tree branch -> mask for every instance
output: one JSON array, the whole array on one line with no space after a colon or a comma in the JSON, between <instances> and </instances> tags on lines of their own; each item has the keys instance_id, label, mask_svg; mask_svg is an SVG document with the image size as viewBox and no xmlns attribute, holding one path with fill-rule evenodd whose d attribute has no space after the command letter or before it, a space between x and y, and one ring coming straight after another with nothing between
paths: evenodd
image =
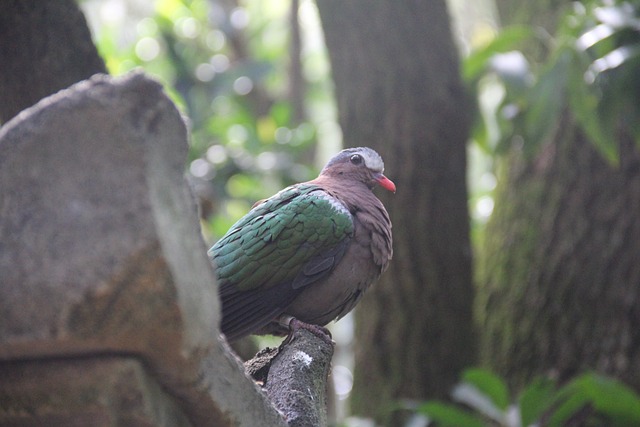
<instances>
[{"instance_id":1,"label":"tree branch","mask_svg":"<svg viewBox=\"0 0 640 427\"><path fill-rule=\"evenodd\" d=\"M274 405L283 415L289 426L320 426L327 425L327 413L326 409L327 383L334 346L306 329L297 329L293 334L292 339L278 348L269 348L260 352L252 359L245 363L247 371L256 381L263 384L263 388Z\"/></svg>"}]
</instances>

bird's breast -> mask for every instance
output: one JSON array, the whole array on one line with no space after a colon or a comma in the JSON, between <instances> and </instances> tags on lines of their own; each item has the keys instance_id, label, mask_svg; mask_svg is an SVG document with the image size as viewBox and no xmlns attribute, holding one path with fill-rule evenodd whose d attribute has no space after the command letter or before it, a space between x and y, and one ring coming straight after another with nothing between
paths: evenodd
<instances>
[{"instance_id":1,"label":"bird's breast","mask_svg":"<svg viewBox=\"0 0 640 427\"><path fill-rule=\"evenodd\" d=\"M325 325L335 319L344 316L353 308L367 289L380 275L383 267L375 263L371 245L372 241L371 230L366 229L362 224L356 221L354 236L341 260L327 277L308 286L293 302L284 312L304 322L321 325Z\"/></svg>"}]
</instances>

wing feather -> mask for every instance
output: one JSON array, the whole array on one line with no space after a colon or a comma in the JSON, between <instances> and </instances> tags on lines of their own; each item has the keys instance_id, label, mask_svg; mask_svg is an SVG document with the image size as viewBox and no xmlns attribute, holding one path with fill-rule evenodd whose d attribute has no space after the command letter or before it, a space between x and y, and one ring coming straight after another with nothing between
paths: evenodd
<instances>
[{"instance_id":1,"label":"wing feather","mask_svg":"<svg viewBox=\"0 0 640 427\"><path fill-rule=\"evenodd\" d=\"M327 276L340 261L353 236L354 228L352 215L334 199L317 186L301 184L288 188L257 205L244 217L231 227L228 233L210 249L209 255L215 266L219 282L223 313L222 330L230 340L256 331L267 324L284 311L305 287Z\"/></svg>"}]
</instances>

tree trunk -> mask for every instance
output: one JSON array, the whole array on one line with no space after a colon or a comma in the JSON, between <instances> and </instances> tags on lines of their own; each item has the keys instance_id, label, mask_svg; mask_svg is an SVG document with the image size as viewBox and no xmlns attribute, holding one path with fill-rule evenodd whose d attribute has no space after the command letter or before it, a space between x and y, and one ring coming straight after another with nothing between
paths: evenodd
<instances>
[{"instance_id":1,"label":"tree trunk","mask_svg":"<svg viewBox=\"0 0 640 427\"><path fill-rule=\"evenodd\" d=\"M397 195L380 194L394 224L394 258L388 270L356 308L356 361L352 408L355 413L375 417L380 423L389 424L393 403L400 398L422 399L447 396L461 369L472 362L475 354L471 310L473 297L466 184L466 159L465 144L468 134L468 105L458 73L458 55L452 39L445 1L359 1L319 0L318 4L331 60L340 120L346 146L367 145L380 152L386 163L387 175L397 183Z\"/></svg>"},{"instance_id":2,"label":"tree trunk","mask_svg":"<svg viewBox=\"0 0 640 427\"><path fill-rule=\"evenodd\" d=\"M73 0L42 1L38 0L3 0L0 22L0 123L4 123L23 110L45 97L97 73L106 73L106 68L93 43L83 15Z\"/></svg>"},{"instance_id":3,"label":"tree trunk","mask_svg":"<svg viewBox=\"0 0 640 427\"><path fill-rule=\"evenodd\" d=\"M617 168L605 162L567 114L557 135L529 159L516 148L512 148L500 180L494 213L487 228L481 265L478 313L483 326L482 354L484 360L500 373L507 376L516 388L520 387L537 375L550 374L564 380L582 370L591 369L615 376L640 389L640 329L640 295L637 291L640 274L640 154L634 141L621 133L618 140L622 164ZM532 3L520 2L521 10Z\"/></svg>"},{"instance_id":4,"label":"tree trunk","mask_svg":"<svg viewBox=\"0 0 640 427\"><path fill-rule=\"evenodd\" d=\"M519 387L536 375L551 374L563 380L586 368L616 376L640 390L640 329L640 297L636 289L640 281L640 155L633 140L620 140L622 163L618 169L608 164L570 123L552 144L547 145L536 159L529 162L513 152L506 182L500 189L493 218L487 230L486 267L482 281L481 305L484 311L484 356L496 370L509 377Z\"/></svg>"}]
</instances>

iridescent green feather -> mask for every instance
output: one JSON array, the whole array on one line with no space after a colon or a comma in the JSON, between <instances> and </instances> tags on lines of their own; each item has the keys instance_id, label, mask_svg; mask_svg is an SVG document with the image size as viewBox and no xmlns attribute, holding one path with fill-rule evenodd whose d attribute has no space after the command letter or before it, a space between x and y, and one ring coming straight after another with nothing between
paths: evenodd
<instances>
[{"instance_id":1,"label":"iridescent green feather","mask_svg":"<svg viewBox=\"0 0 640 427\"><path fill-rule=\"evenodd\" d=\"M217 266L217 273L220 284L232 284L240 290L245 291L261 287L269 288L278 284L291 282L307 267L314 263L318 263L324 253L330 254L334 248L353 236L353 224L351 216L346 210L333 203L319 187L307 184L300 184L286 189L255 207L244 217L231 227L228 233L211 248L209 254Z\"/></svg>"}]
</instances>

